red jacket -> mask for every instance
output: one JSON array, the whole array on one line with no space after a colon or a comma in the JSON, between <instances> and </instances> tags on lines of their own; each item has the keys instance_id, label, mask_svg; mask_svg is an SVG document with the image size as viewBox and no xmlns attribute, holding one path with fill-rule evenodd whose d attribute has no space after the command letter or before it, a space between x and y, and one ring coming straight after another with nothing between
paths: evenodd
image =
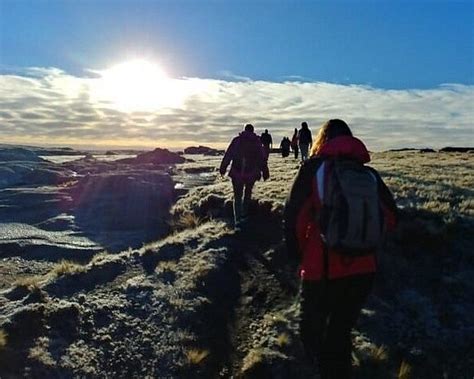
<instances>
[{"instance_id":1,"label":"red jacket","mask_svg":"<svg viewBox=\"0 0 474 379\"><path fill-rule=\"evenodd\" d=\"M300 259L300 276L306 280L321 280L324 276L324 267L323 244L320 233L320 228L315 216L321 209L321 203L318 193L318 187L323 184L326 172L325 158L343 157L353 159L366 164L371 160L369 154L364 144L356 138L348 136L341 136L331 140L323 146L319 155L308 160L301 167L294 182L285 206L285 236L289 255ZM327 277L331 279L376 272L376 261L375 252L368 252L368 254L357 257L347 257L332 251L328 251ZM372 170L377 179L382 208L384 215L386 228L390 230L394 228L396 221L396 205L390 192L376 171Z\"/></svg>"},{"instance_id":2,"label":"red jacket","mask_svg":"<svg viewBox=\"0 0 474 379\"><path fill-rule=\"evenodd\" d=\"M241 183L252 183L260 179L263 173L264 179L268 178L269 174L267 163L266 155L259 137L255 133L248 131L244 131L232 140L222 160L220 167L220 171L221 175L224 175L229 164L232 162L231 168L229 174L231 178ZM250 154L251 161L242 166L241 157L245 148Z\"/></svg>"}]
</instances>

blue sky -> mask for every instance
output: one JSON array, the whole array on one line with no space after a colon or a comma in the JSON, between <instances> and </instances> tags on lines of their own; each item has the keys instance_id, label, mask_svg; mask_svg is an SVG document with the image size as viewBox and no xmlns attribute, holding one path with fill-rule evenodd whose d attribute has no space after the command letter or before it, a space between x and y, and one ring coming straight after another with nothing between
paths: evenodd
<instances>
[{"instance_id":1,"label":"blue sky","mask_svg":"<svg viewBox=\"0 0 474 379\"><path fill-rule=\"evenodd\" d=\"M11 67L57 67L79 75L84 68L100 68L131 56L146 56L158 60L176 76L194 76L217 79L227 72L255 79L280 81L295 76L309 80L342 83L368 84L385 88L426 88L445 83L474 84L474 2L440 1L253 1L93 1L81 0L43 1L1 0L1 65Z\"/></svg>"},{"instance_id":2,"label":"blue sky","mask_svg":"<svg viewBox=\"0 0 474 379\"><path fill-rule=\"evenodd\" d=\"M399 1L395 0L347 1L218 1L18 0L0 0L0 142L92 146L153 147L157 145L173 147L196 143L223 146L248 122L253 122L258 131L268 128L277 141L306 120L315 131L328 118L343 118L372 150L411 146L415 147L461 145L474 140L474 1ZM159 64L171 80L146 79L129 72L122 78L107 74L107 69L135 58Z\"/></svg>"}]
</instances>

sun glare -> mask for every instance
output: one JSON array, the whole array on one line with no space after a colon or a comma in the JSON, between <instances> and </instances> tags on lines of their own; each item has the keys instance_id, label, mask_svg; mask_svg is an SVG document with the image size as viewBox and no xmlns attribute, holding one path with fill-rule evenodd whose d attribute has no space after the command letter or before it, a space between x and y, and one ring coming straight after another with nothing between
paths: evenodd
<instances>
[{"instance_id":1,"label":"sun glare","mask_svg":"<svg viewBox=\"0 0 474 379\"><path fill-rule=\"evenodd\" d=\"M183 94L178 89L177 81L169 78L163 70L156 64L142 60L135 60L115 65L105 70L99 72L101 77L98 81L94 92L98 99L109 103L115 108L122 111L152 111L160 108L171 107L179 107L183 100Z\"/></svg>"}]
</instances>

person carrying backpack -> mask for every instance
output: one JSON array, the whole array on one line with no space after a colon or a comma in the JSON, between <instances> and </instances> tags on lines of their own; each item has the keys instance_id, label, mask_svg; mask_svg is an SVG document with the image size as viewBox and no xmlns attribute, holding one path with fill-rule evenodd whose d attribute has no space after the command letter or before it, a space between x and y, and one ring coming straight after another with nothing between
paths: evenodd
<instances>
[{"instance_id":1,"label":"person carrying backpack","mask_svg":"<svg viewBox=\"0 0 474 379\"><path fill-rule=\"evenodd\" d=\"M261 179L262 175L264 180L269 179L269 172L267 162L267 157L265 153L259 137L255 134L253 125L247 124L242 132L232 140L224 155L219 169L221 176L225 175L228 165L232 162L231 168L229 172L229 176L232 180L234 196L234 215L235 227L239 229L242 219L247 218L248 208L252 194L252 190L255 182Z\"/></svg>"},{"instance_id":2,"label":"person carrying backpack","mask_svg":"<svg viewBox=\"0 0 474 379\"><path fill-rule=\"evenodd\" d=\"M289 156L291 143L288 137L284 137L281 142L280 144L280 148L282 156L284 158Z\"/></svg>"},{"instance_id":3,"label":"person carrying backpack","mask_svg":"<svg viewBox=\"0 0 474 379\"><path fill-rule=\"evenodd\" d=\"M302 121L301 126L301 127L298 133L298 138L299 148L301 153L301 157L302 161L304 161L309 158L308 157L308 153L310 148L311 148L312 142L312 135L307 123Z\"/></svg>"},{"instance_id":4,"label":"person carrying backpack","mask_svg":"<svg viewBox=\"0 0 474 379\"><path fill-rule=\"evenodd\" d=\"M351 379L351 330L355 325L363 305L373 285L376 262L375 251L382 241L384 231L395 228L396 218L396 205L391 193L375 170L363 164L370 162L370 156L363 142L353 136L345 121L334 119L326 122L321 128L311 152L311 158L303 163L295 179L285 205L284 218L284 229L289 258L299 263L299 275L301 279L301 315L300 332L305 351L310 361L317 360L322 379Z\"/></svg>"}]
</instances>

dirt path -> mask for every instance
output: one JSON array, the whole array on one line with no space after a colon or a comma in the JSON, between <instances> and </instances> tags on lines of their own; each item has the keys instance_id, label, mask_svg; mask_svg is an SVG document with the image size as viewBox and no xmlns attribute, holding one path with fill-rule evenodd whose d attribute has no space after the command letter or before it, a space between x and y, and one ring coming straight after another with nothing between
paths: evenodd
<instances>
[{"instance_id":1,"label":"dirt path","mask_svg":"<svg viewBox=\"0 0 474 379\"><path fill-rule=\"evenodd\" d=\"M297 282L296 276L287 263L282 241L280 223L273 223L271 219L257 219L252 220L240 233L236 234L233 264L238 273L240 292L240 298L235 307L233 324L229 329L231 347L229 351L228 363L220 372L221 377L237 378L241 377L254 378L268 377L277 378L291 377L312 378L314 370L304 361L297 331L297 310L296 306Z\"/></svg>"}]
</instances>

